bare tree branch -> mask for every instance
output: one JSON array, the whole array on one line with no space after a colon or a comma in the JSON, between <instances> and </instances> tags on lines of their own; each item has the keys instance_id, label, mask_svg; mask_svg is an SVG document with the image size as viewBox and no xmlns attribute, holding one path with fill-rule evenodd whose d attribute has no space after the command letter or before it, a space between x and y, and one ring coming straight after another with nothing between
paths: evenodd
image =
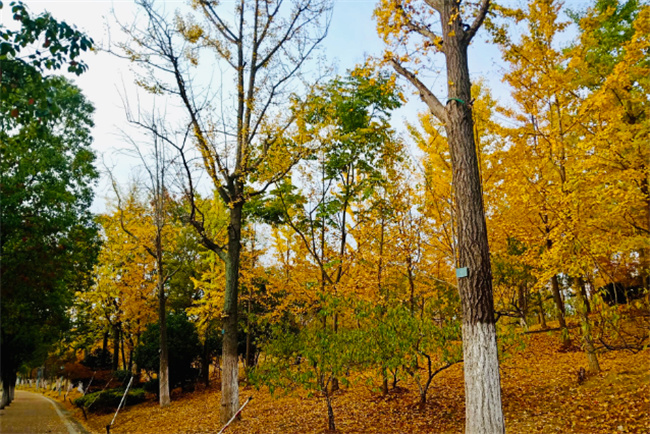
<instances>
[{"instance_id":1,"label":"bare tree branch","mask_svg":"<svg viewBox=\"0 0 650 434\"><path fill-rule=\"evenodd\" d=\"M475 35L478 30L481 26L486 16L490 6L490 0L482 0L477 16L474 21L466 31L464 37L464 43L469 44L472 39Z\"/></svg>"},{"instance_id":2,"label":"bare tree branch","mask_svg":"<svg viewBox=\"0 0 650 434\"><path fill-rule=\"evenodd\" d=\"M389 59L390 63L396 71L414 85L419 92L421 99L426 103L432 114L438 118L443 124L447 124L447 115L444 107L435 95L430 91L426 85L419 80L415 74L404 67L395 59Z\"/></svg>"}]
</instances>

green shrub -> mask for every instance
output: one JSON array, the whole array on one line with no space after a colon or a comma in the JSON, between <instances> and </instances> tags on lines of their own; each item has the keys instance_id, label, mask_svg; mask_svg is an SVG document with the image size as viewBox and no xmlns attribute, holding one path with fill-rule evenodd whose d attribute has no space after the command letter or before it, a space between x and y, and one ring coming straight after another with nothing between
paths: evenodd
<instances>
[{"instance_id":1,"label":"green shrub","mask_svg":"<svg viewBox=\"0 0 650 434\"><path fill-rule=\"evenodd\" d=\"M143 384L143 387L145 391L149 393L153 393L157 395L159 394L159 380L156 378L148 381Z\"/></svg>"},{"instance_id":2,"label":"green shrub","mask_svg":"<svg viewBox=\"0 0 650 434\"><path fill-rule=\"evenodd\" d=\"M170 313L167 317L167 323L168 357L170 381L170 388L178 387L194 380L198 375L198 371L191 366L199 358L202 350L196 329L193 323L189 321L185 314ZM159 328L158 323L151 323L141 337L140 344L136 350L135 359L136 365L151 374L158 373L160 361Z\"/></svg>"},{"instance_id":3,"label":"green shrub","mask_svg":"<svg viewBox=\"0 0 650 434\"><path fill-rule=\"evenodd\" d=\"M124 385L125 386L127 385L130 379L133 374L130 371L126 370L115 370L117 371L113 371L113 378Z\"/></svg>"},{"instance_id":4,"label":"green shrub","mask_svg":"<svg viewBox=\"0 0 650 434\"><path fill-rule=\"evenodd\" d=\"M116 388L102 391L94 392L78 398L73 401L76 406L85 408L86 410L99 413L104 412L108 412L116 410L124 394L124 388ZM130 389L125 400L124 406L129 405L133 405L145 401L145 389Z\"/></svg>"}]
</instances>

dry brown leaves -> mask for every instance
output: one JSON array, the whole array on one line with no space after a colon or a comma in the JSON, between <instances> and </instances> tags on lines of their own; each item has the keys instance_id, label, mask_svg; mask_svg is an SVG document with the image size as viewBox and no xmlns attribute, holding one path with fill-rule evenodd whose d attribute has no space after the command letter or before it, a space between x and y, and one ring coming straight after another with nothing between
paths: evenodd
<instances>
[{"instance_id":1,"label":"dry brown leaves","mask_svg":"<svg viewBox=\"0 0 650 434\"><path fill-rule=\"evenodd\" d=\"M601 372L578 385L577 370L588 365L582 352L559 352L559 337L543 333L531 335L528 348L502 363L503 404L508 433L650 433L650 350L636 354L620 351L600 355ZM359 383L336 393L334 403L337 431L344 433L462 433L464 428L464 396L462 367L460 363L436 377L430 391L429 401L424 409L419 409L416 385L400 381L401 388L384 397ZM218 415L220 392L210 389L175 397L170 408L160 409L155 401L122 410L110 433L217 433L221 428ZM243 413L243 419L225 432L242 434L263 433L325 433L327 425L326 406L323 398L311 397L300 391L290 395L272 397L268 391L242 387L241 398L254 397ZM112 419L112 415L90 415L86 424L92 432L104 433L106 424ZM79 419L84 419L79 411L72 409Z\"/></svg>"}]
</instances>

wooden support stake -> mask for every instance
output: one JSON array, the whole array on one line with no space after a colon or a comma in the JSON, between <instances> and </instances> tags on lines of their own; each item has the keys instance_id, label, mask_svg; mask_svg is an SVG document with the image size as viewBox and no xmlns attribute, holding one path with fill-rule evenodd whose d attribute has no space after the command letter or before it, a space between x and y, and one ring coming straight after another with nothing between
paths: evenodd
<instances>
[{"instance_id":1,"label":"wooden support stake","mask_svg":"<svg viewBox=\"0 0 650 434\"><path fill-rule=\"evenodd\" d=\"M127 395L133 379L132 375L128 384L124 394L122 398L114 416L110 424L106 425L106 430L107 434L110 434L110 428L111 426L114 422L117 416L117 415L125 401Z\"/></svg>"},{"instance_id":2,"label":"wooden support stake","mask_svg":"<svg viewBox=\"0 0 650 434\"><path fill-rule=\"evenodd\" d=\"M244 408L250 401L254 397L250 396L241 407L233 416L221 430L218 434L222 434L233 421L237 418Z\"/></svg>"}]
</instances>

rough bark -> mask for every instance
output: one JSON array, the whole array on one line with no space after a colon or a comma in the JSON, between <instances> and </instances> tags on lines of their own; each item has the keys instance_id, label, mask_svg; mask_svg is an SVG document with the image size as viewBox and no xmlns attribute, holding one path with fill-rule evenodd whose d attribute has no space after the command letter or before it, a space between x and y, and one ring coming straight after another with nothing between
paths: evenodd
<instances>
[{"instance_id":1,"label":"rough bark","mask_svg":"<svg viewBox=\"0 0 650 434\"><path fill-rule=\"evenodd\" d=\"M159 257L157 261L158 265L158 294L159 302L158 306L159 328L160 359L159 366L159 403L161 407L166 407L170 405L170 390L169 377L168 354L167 328L166 321L166 299L164 291L164 284L162 258L162 250L160 237L157 237L157 254Z\"/></svg>"},{"instance_id":2,"label":"rough bark","mask_svg":"<svg viewBox=\"0 0 650 434\"><path fill-rule=\"evenodd\" d=\"M5 369L2 373L2 379L1 377L3 391L2 392L2 396L0 399L0 409L3 409L11 403L10 393L9 391L10 377L9 372Z\"/></svg>"},{"instance_id":3,"label":"rough bark","mask_svg":"<svg viewBox=\"0 0 650 434\"><path fill-rule=\"evenodd\" d=\"M14 369L11 369L11 367L4 367L1 378L3 390L2 396L0 399L0 409L4 408L12 403L14 399L14 395L15 385L17 379L17 375Z\"/></svg>"},{"instance_id":4,"label":"rough bark","mask_svg":"<svg viewBox=\"0 0 650 434\"><path fill-rule=\"evenodd\" d=\"M498 364L492 361L497 358L496 333L494 324L484 323L476 323L472 324L464 323L463 328L464 369L466 398L466 433L504 433L505 429L501 405L500 376L499 378ZM467 381L473 377L476 381ZM500 405L490 404L496 402Z\"/></svg>"},{"instance_id":5,"label":"rough bark","mask_svg":"<svg viewBox=\"0 0 650 434\"><path fill-rule=\"evenodd\" d=\"M227 423L237 411L239 407L239 394L238 383L239 373L237 349L237 303L239 280L239 271L241 244L242 202L237 202L232 204L230 215L230 221L228 229L228 247L226 261L226 289L224 297L224 323L223 350L222 354L223 362L221 408L220 414L222 423Z\"/></svg>"},{"instance_id":6,"label":"rough bark","mask_svg":"<svg viewBox=\"0 0 650 434\"><path fill-rule=\"evenodd\" d=\"M3 384L3 389L2 396L0 399L0 409L4 409L8 404L9 406L9 397L8 390L5 389Z\"/></svg>"},{"instance_id":7,"label":"rough bark","mask_svg":"<svg viewBox=\"0 0 650 434\"><path fill-rule=\"evenodd\" d=\"M462 305L463 323L464 374L466 398L466 433L505 433L505 426L501 403L501 392L492 289L492 278L487 233L471 108L471 85L468 67L467 48L468 42L459 14L459 4L455 1L443 1L441 13L449 99L445 107L446 120L445 127L450 148L458 230L457 266L468 268L468 276L457 280Z\"/></svg>"},{"instance_id":8,"label":"rough bark","mask_svg":"<svg viewBox=\"0 0 650 434\"><path fill-rule=\"evenodd\" d=\"M328 415L328 427L329 431L334 432L336 431L335 421L334 416L331 397L329 394L326 394L327 409Z\"/></svg>"}]
</instances>

